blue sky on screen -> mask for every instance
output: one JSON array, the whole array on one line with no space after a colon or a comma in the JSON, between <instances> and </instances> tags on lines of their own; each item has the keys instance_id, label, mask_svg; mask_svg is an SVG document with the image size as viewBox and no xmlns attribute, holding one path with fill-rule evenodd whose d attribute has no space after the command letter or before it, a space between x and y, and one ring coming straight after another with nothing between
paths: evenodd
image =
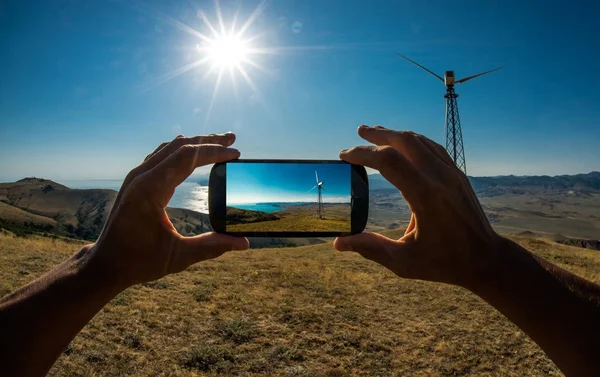
<instances>
[{"instance_id":1,"label":"blue sky on screen","mask_svg":"<svg viewBox=\"0 0 600 377\"><path fill-rule=\"evenodd\" d=\"M413 130L444 144L444 87L439 81L394 54L399 51L439 74L452 68L460 78L503 65L504 69L457 86L468 170L471 175L582 173L600 169L600 120L598 24L600 1L541 1L351 0L303 1L221 1L223 26L230 29L237 11L236 31L250 19L243 36L254 39L248 45L257 52L230 76L227 69L218 81L221 66L211 71L214 60L200 64L206 57L202 36L215 36L203 19L204 15L220 30L213 0L149 1L116 1L25 0L0 3L0 180L11 180L33 175L55 179L121 179L160 143L181 134L190 135L234 131L238 137L236 144L245 158L294 158L337 159L339 150L365 143L355 133L361 123Z\"/></svg>"},{"instance_id":2,"label":"blue sky on screen","mask_svg":"<svg viewBox=\"0 0 600 377\"><path fill-rule=\"evenodd\" d=\"M312 189L316 184L315 170L317 171L319 179L323 184L324 190L322 196L324 202L335 203L350 203L351 185L351 172L350 165L344 164L314 164L242 163L227 164L227 188L226 197L227 205L270 202L317 202L317 189Z\"/></svg>"}]
</instances>

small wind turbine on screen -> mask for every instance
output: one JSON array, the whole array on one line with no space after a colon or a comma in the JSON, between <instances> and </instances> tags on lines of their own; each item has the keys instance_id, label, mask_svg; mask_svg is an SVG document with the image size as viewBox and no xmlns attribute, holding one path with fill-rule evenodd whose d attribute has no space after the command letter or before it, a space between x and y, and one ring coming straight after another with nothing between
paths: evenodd
<instances>
[{"instance_id":1,"label":"small wind turbine on screen","mask_svg":"<svg viewBox=\"0 0 600 377\"><path fill-rule=\"evenodd\" d=\"M319 180L317 171L315 169L316 185L307 192L309 192L317 188L317 201L316 212L317 218L322 220L323 218L323 210L322 195L322 191L326 191L323 187L324 182Z\"/></svg>"}]
</instances>

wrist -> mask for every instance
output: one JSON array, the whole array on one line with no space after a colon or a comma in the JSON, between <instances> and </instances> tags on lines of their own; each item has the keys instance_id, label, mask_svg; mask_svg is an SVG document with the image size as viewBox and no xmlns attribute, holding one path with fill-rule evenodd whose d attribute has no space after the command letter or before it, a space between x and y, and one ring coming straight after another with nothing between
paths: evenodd
<instances>
[{"instance_id":1,"label":"wrist","mask_svg":"<svg viewBox=\"0 0 600 377\"><path fill-rule=\"evenodd\" d=\"M485 297L499 289L502 289L511 284L514 277L515 272L524 266L535 264L535 260L532 254L513 241L505 237L498 235L498 239L490 248L487 253L488 257L485 263L475 272L472 280L464 287L481 297Z\"/></svg>"},{"instance_id":2,"label":"wrist","mask_svg":"<svg viewBox=\"0 0 600 377\"><path fill-rule=\"evenodd\" d=\"M103 296L115 296L122 291L128 288L114 268L101 257L106 254L102 252L102 248L100 244L94 243L85 246L76 254L72 258L75 264L77 275L81 278L82 283L92 290Z\"/></svg>"},{"instance_id":3,"label":"wrist","mask_svg":"<svg viewBox=\"0 0 600 377\"><path fill-rule=\"evenodd\" d=\"M490 285L497 278L509 272L511 259L518 258L518 254L523 252L518 245L508 238L495 234L492 240L486 244L487 245L477 252L482 258L478 258L471 268L471 272L468 278L460 285L469 290L477 294L485 287Z\"/></svg>"}]
</instances>

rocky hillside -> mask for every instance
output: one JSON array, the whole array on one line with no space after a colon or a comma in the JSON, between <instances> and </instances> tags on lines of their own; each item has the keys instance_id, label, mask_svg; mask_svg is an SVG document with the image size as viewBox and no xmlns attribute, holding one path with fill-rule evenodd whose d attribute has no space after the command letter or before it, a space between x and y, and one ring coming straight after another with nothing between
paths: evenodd
<instances>
[{"instance_id":1,"label":"rocky hillside","mask_svg":"<svg viewBox=\"0 0 600 377\"><path fill-rule=\"evenodd\" d=\"M75 237L88 240L97 238L110 212L117 194L115 190L99 189L89 189L83 190L73 189L49 180L38 178L28 178L12 183L0 183L0 226L19 233L29 233L33 232ZM210 223L207 215L184 209L168 208L167 211L171 220L179 232L184 235L195 235L210 230Z\"/></svg>"},{"instance_id":2,"label":"rocky hillside","mask_svg":"<svg viewBox=\"0 0 600 377\"><path fill-rule=\"evenodd\" d=\"M516 176L512 175L506 176L476 177L468 176L471 184L477 194L483 196L488 196L501 195L505 193L516 194L528 192L562 192L567 193L571 191L584 194L591 193L600 193L600 172L595 171L586 174L551 176ZM369 176L370 190L389 189L395 188L379 174L374 174Z\"/></svg>"},{"instance_id":3,"label":"rocky hillside","mask_svg":"<svg viewBox=\"0 0 600 377\"><path fill-rule=\"evenodd\" d=\"M236 208L230 207L226 207L226 211L227 225L241 224L259 222L266 221L277 220L280 218L273 214L263 212L259 211L247 210Z\"/></svg>"},{"instance_id":4,"label":"rocky hillside","mask_svg":"<svg viewBox=\"0 0 600 377\"><path fill-rule=\"evenodd\" d=\"M518 194L528 192L547 192L575 194L583 194L596 193L600 192L600 172L591 172L586 174L551 176L516 176L478 177L469 177L472 185L476 192L480 195L501 195L505 193L511 193Z\"/></svg>"}]
</instances>

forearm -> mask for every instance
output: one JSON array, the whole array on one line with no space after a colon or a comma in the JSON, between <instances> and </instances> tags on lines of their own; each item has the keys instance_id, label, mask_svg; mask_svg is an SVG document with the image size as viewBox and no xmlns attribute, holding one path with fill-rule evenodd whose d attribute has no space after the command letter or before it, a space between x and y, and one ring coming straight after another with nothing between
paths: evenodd
<instances>
[{"instance_id":1,"label":"forearm","mask_svg":"<svg viewBox=\"0 0 600 377\"><path fill-rule=\"evenodd\" d=\"M600 369L600 312L597 299L600 292L600 287L584 280L537 257L510 240L502 239L496 254L496 259L484 275L468 288L492 305L531 337L548 355L567 376L585 376L597 374Z\"/></svg>"},{"instance_id":2,"label":"forearm","mask_svg":"<svg viewBox=\"0 0 600 377\"><path fill-rule=\"evenodd\" d=\"M90 247L86 246L78 253L44 276L4 298L0 303L0 376L23 375L43 375L47 372L64 349L81 329L119 290L113 285L106 283L111 280L87 263Z\"/></svg>"}]
</instances>

